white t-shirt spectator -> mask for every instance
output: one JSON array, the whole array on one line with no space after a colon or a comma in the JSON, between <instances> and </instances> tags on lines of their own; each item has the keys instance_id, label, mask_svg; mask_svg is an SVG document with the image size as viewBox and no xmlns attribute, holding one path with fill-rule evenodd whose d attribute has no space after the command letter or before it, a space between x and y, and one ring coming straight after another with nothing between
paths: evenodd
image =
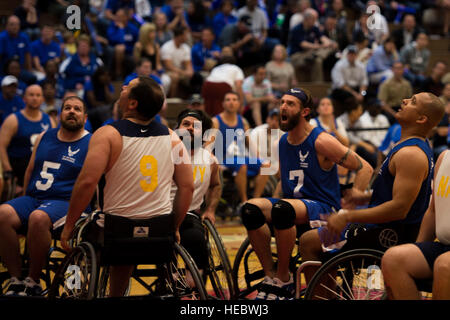
<instances>
[{"instance_id":1,"label":"white t-shirt spectator","mask_svg":"<svg viewBox=\"0 0 450 320\"><path fill-rule=\"evenodd\" d=\"M236 65L232 64L222 64L212 69L210 74L205 80L209 82L220 83L224 82L229 84L233 91L236 91L235 82L240 80L243 81L245 77L243 72L241 68Z\"/></svg>"},{"instance_id":2,"label":"white t-shirt spectator","mask_svg":"<svg viewBox=\"0 0 450 320\"><path fill-rule=\"evenodd\" d=\"M179 68L183 68L183 61L191 61L191 50L188 45L184 43L177 47L176 46L174 40L168 40L161 48L161 60L171 60L175 67Z\"/></svg>"},{"instance_id":3,"label":"white t-shirt spectator","mask_svg":"<svg viewBox=\"0 0 450 320\"><path fill-rule=\"evenodd\" d=\"M272 89L270 81L268 79L264 79L260 84L255 83L254 76L249 76L244 80L243 85L243 90L244 94L251 94L253 97L258 98L273 94L272 93Z\"/></svg>"},{"instance_id":4,"label":"white t-shirt spectator","mask_svg":"<svg viewBox=\"0 0 450 320\"><path fill-rule=\"evenodd\" d=\"M268 19L265 12L261 9L257 7L252 11L248 10L247 6L245 6L240 9L239 9L237 13L238 19L246 15L251 17L252 25L251 29L254 36L258 38L262 36L262 34L263 30L267 30L268 28Z\"/></svg>"}]
</instances>

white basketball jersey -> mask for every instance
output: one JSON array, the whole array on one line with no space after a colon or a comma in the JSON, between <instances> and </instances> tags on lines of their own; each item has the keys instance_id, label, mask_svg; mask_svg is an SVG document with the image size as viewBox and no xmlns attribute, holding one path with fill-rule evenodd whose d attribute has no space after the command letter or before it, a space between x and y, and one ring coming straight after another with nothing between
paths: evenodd
<instances>
[{"instance_id":1,"label":"white basketball jersey","mask_svg":"<svg viewBox=\"0 0 450 320\"><path fill-rule=\"evenodd\" d=\"M211 176L211 166L213 163L217 163L217 159L207 150L202 148L195 150L191 158L193 174L194 184L194 191L192 201L188 211L195 211L199 210L204 200L204 197L208 190L210 184ZM171 195L171 202L173 203L177 189L176 183L172 182Z\"/></svg>"},{"instance_id":2,"label":"white basketball jersey","mask_svg":"<svg viewBox=\"0 0 450 320\"><path fill-rule=\"evenodd\" d=\"M433 192L434 192L436 227L436 236L442 244L450 245L450 152L447 151L441 163L434 182L434 187Z\"/></svg>"},{"instance_id":3,"label":"white basketball jersey","mask_svg":"<svg viewBox=\"0 0 450 320\"><path fill-rule=\"evenodd\" d=\"M127 120L121 120L110 124L122 134L123 146L121 153L113 167L105 175L104 187L100 188L99 199L103 212L135 219L143 219L159 215L170 214L172 210L172 204L170 200L170 190L174 172L174 162L172 156L171 136L168 128L154 121L146 126L140 125Z\"/></svg>"}]
</instances>

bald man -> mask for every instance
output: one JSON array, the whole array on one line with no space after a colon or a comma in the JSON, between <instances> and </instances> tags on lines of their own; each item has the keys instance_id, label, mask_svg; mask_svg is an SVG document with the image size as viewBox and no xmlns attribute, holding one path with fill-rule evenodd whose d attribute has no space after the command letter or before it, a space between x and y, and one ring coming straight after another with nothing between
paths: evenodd
<instances>
[{"instance_id":1,"label":"bald man","mask_svg":"<svg viewBox=\"0 0 450 320\"><path fill-rule=\"evenodd\" d=\"M43 93L42 88L38 85L31 85L25 90L24 98L25 108L9 115L5 120L0 131L0 158L2 162L5 180L9 180L13 177L17 177L17 185L23 188L24 174L32 153L33 146L36 139L40 133L56 126L46 113L41 112L40 107L43 101ZM16 191L21 192L21 189Z\"/></svg>"},{"instance_id":2,"label":"bald man","mask_svg":"<svg viewBox=\"0 0 450 320\"><path fill-rule=\"evenodd\" d=\"M423 92L404 100L399 110L394 116L401 126L401 139L391 150L383 164L372 186L373 192L361 192L354 191L343 204L343 209L327 217L327 226L306 232L300 239L300 248L302 260L318 260L324 248L332 243L338 248L344 246L342 250L358 248L371 248L384 251L390 246L379 239L380 232L388 228L397 234L398 243L408 243L416 240L422 219L429 204L431 193L431 182L433 175L433 153L426 138L444 115L444 104L432 93ZM366 230L357 235L357 240L347 242L343 235L347 227L351 223L363 223ZM367 209L351 210L357 205L363 205L368 203ZM313 274L307 274L307 280Z\"/></svg>"}]
</instances>

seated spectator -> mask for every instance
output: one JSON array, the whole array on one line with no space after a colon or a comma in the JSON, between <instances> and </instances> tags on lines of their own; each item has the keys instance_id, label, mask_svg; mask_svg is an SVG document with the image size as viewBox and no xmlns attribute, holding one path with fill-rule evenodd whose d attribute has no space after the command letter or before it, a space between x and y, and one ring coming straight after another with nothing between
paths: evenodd
<instances>
[{"instance_id":1,"label":"seated spectator","mask_svg":"<svg viewBox=\"0 0 450 320\"><path fill-rule=\"evenodd\" d=\"M53 26L49 24L44 24L43 28L42 26L41 38L36 40L32 42L30 46L31 50L32 62L34 70L42 74L40 81L45 73L44 67L48 60L54 59L57 64L61 63L60 62L61 56L61 50L60 46L57 42L53 40L55 35L55 31Z\"/></svg>"},{"instance_id":2,"label":"seated spectator","mask_svg":"<svg viewBox=\"0 0 450 320\"><path fill-rule=\"evenodd\" d=\"M123 85L128 85L131 81L132 80L139 77L140 76L148 76L157 82L158 84L163 85L162 81L159 77L155 75L152 69L152 65L151 61L147 58L143 57L137 62L135 72L132 73L126 77L125 78Z\"/></svg>"},{"instance_id":3,"label":"seated spectator","mask_svg":"<svg viewBox=\"0 0 450 320\"><path fill-rule=\"evenodd\" d=\"M273 50L274 46L280 43L278 39L269 37L268 32L269 26L269 22L266 13L262 9L258 7L258 0L246 0L246 5L240 8L237 12L238 19L244 16L250 16L251 25L250 29L256 46L262 51L262 61L258 61L255 63L267 63L267 58Z\"/></svg>"},{"instance_id":4,"label":"seated spectator","mask_svg":"<svg viewBox=\"0 0 450 320\"><path fill-rule=\"evenodd\" d=\"M109 44L114 47L114 79L122 79L132 69L131 65L133 65L132 56L134 45L137 40L139 32L138 28L130 22L126 10L121 8L116 12L114 21L110 25L107 31L107 37Z\"/></svg>"},{"instance_id":5,"label":"seated spectator","mask_svg":"<svg viewBox=\"0 0 450 320\"><path fill-rule=\"evenodd\" d=\"M311 8L311 1L309 0L298 0L296 4L295 11L295 13L290 17L289 22L289 30L291 30L298 25L302 23L303 23L304 17L304 13L306 9Z\"/></svg>"},{"instance_id":6,"label":"seated spectator","mask_svg":"<svg viewBox=\"0 0 450 320\"><path fill-rule=\"evenodd\" d=\"M368 23L367 23L369 15L363 10L362 10L359 15L358 19L355 23L352 33L352 37L354 41L358 34L363 34L365 38L366 38L368 42L367 46L373 49L377 47L377 43L376 41L374 32L370 29L368 27Z\"/></svg>"},{"instance_id":7,"label":"seated spectator","mask_svg":"<svg viewBox=\"0 0 450 320\"><path fill-rule=\"evenodd\" d=\"M191 57L191 49L187 43L186 45L188 34L188 29L184 27L174 29L174 38L165 43L161 48L161 58L163 65L171 80L170 90L167 97L179 97L180 93L179 90L181 86L188 87L194 74Z\"/></svg>"},{"instance_id":8,"label":"seated spectator","mask_svg":"<svg viewBox=\"0 0 450 320\"><path fill-rule=\"evenodd\" d=\"M56 91L55 84L50 81L45 81L40 84L42 88L43 94L43 102L40 108L44 113L48 114L51 119L52 119L54 123L58 124L59 120L58 116L61 110L61 104L62 100L56 97Z\"/></svg>"},{"instance_id":9,"label":"seated spectator","mask_svg":"<svg viewBox=\"0 0 450 320\"><path fill-rule=\"evenodd\" d=\"M167 28L173 31L177 28L184 27L190 29L186 19L186 12L184 6L184 0L169 0L166 5L162 6L160 10L163 14L164 13L167 19Z\"/></svg>"},{"instance_id":10,"label":"seated spectator","mask_svg":"<svg viewBox=\"0 0 450 320\"><path fill-rule=\"evenodd\" d=\"M400 124L396 122L392 125L391 125L386 134L379 148L380 152L382 152L382 153L385 158L388 154L401 138L401 128Z\"/></svg>"},{"instance_id":11,"label":"seated spectator","mask_svg":"<svg viewBox=\"0 0 450 320\"><path fill-rule=\"evenodd\" d=\"M238 93L241 106L244 102L244 95L242 87L245 78L243 70L238 66L230 48L225 46L222 50L222 56L217 66L211 70L210 75L205 80L203 84L201 93L205 101L205 111L211 116L215 116L223 111L223 104L222 104L225 94L232 91Z\"/></svg>"},{"instance_id":12,"label":"seated spectator","mask_svg":"<svg viewBox=\"0 0 450 320\"><path fill-rule=\"evenodd\" d=\"M336 16L338 29L342 30L346 30L345 32L347 32L347 12L346 12L343 0L332 0L330 5L325 11L324 17L325 16L326 17L330 15L330 14L334 14ZM344 48L347 46L345 45L342 47Z\"/></svg>"},{"instance_id":13,"label":"seated spectator","mask_svg":"<svg viewBox=\"0 0 450 320\"><path fill-rule=\"evenodd\" d=\"M51 82L54 84L56 91L56 97L58 98L62 98L64 94L65 91L64 86L64 81L58 71L58 67L57 63L53 60L48 60L44 66L45 75L43 79L38 82L38 84L42 86L42 83L47 82Z\"/></svg>"},{"instance_id":14,"label":"seated spectator","mask_svg":"<svg viewBox=\"0 0 450 320\"><path fill-rule=\"evenodd\" d=\"M392 77L392 67L393 63L399 59L395 44L391 38L387 38L384 43L376 48L373 52L373 54L370 58L367 65L367 70L369 77L370 83L375 84L379 84L384 81Z\"/></svg>"},{"instance_id":15,"label":"seated spectator","mask_svg":"<svg viewBox=\"0 0 450 320\"><path fill-rule=\"evenodd\" d=\"M433 151L435 161L444 150L448 149L447 137L448 137L450 122L450 83L444 87L443 94L440 98L441 102L443 102L445 109L445 113L441 120L435 129L432 138L431 136L432 141Z\"/></svg>"},{"instance_id":16,"label":"seated spectator","mask_svg":"<svg viewBox=\"0 0 450 320\"><path fill-rule=\"evenodd\" d=\"M317 20L317 12L312 9L306 9L304 15L304 21L290 31L289 48L291 62L295 69L298 80L299 78L300 69L306 69L310 75L310 81L323 81L323 62L335 48L336 44L323 34L315 24Z\"/></svg>"},{"instance_id":17,"label":"seated spectator","mask_svg":"<svg viewBox=\"0 0 450 320\"><path fill-rule=\"evenodd\" d=\"M262 125L262 119L265 119L269 111L274 108L274 106L276 99L273 94L270 81L266 77L266 70L264 66L260 65L255 68L254 74L244 79L243 88L246 104L246 111L244 111L244 115L249 121L251 127Z\"/></svg>"},{"instance_id":18,"label":"seated spectator","mask_svg":"<svg viewBox=\"0 0 450 320\"><path fill-rule=\"evenodd\" d=\"M196 93L192 95L191 96L189 100L189 105L186 107L193 110L198 110L205 111L204 100L200 94Z\"/></svg>"},{"instance_id":19,"label":"seated spectator","mask_svg":"<svg viewBox=\"0 0 450 320\"><path fill-rule=\"evenodd\" d=\"M21 31L25 32L29 37L32 41L40 37L41 30L39 27L39 13L36 7L36 0L23 0L22 5L15 9L14 14L20 19L21 27Z\"/></svg>"},{"instance_id":20,"label":"seated spectator","mask_svg":"<svg viewBox=\"0 0 450 320\"><path fill-rule=\"evenodd\" d=\"M447 64L443 61L437 61L433 67L431 73L428 77L426 77L422 84L420 88L421 91L425 91L430 92L436 95L436 96L440 96L444 87L444 83L443 83L442 79L446 72L447 68Z\"/></svg>"},{"instance_id":21,"label":"seated spectator","mask_svg":"<svg viewBox=\"0 0 450 320\"><path fill-rule=\"evenodd\" d=\"M369 42L368 40L362 31L360 32L356 32L353 36L353 40L354 44L357 48L357 56L356 60L363 64L366 68L367 66L368 61L373 53L372 49L368 47ZM346 53L345 49L343 53L342 52L342 57L344 57Z\"/></svg>"},{"instance_id":22,"label":"seated spectator","mask_svg":"<svg viewBox=\"0 0 450 320\"><path fill-rule=\"evenodd\" d=\"M98 67L104 65L100 58L96 57L92 51L91 53L90 38L86 35L80 35L77 40L77 51L74 55L67 58L60 64L59 72L63 80L63 85L65 90L72 90L83 91L85 83L92 75Z\"/></svg>"},{"instance_id":23,"label":"seated spectator","mask_svg":"<svg viewBox=\"0 0 450 320\"><path fill-rule=\"evenodd\" d=\"M128 9L127 11L128 17L130 20L133 15L135 10L135 1L133 0L106 0L106 6L104 12L104 16L111 21L115 21L116 19L116 14L119 9Z\"/></svg>"},{"instance_id":24,"label":"seated spectator","mask_svg":"<svg viewBox=\"0 0 450 320\"><path fill-rule=\"evenodd\" d=\"M20 65L19 60L13 58L13 59L8 60L4 66L4 74L7 75L11 75L17 78L18 79L18 83L17 94L22 97L24 93L27 86L27 84L20 79L21 69L22 69Z\"/></svg>"},{"instance_id":25,"label":"seated spectator","mask_svg":"<svg viewBox=\"0 0 450 320\"><path fill-rule=\"evenodd\" d=\"M221 2L220 11L216 13L214 17L213 16L212 26L215 36L216 39L220 39L219 38L224 27L228 25L233 24L237 22L237 18L233 13L233 1L231 0L224 0L222 1Z\"/></svg>"},{"instance_id":26,"label":"seated spectator","mask_svg":"<svg viewBox=\"0 0 450 320\"><path fill-rule=\"evenodd\" d=\"M340 52L345 49L349 43L349 41L347 33L346 24L339 24L337 14L331 11L325 18L323 25L323 34L331 40L337 44L337 48ZM343 1L339 0L337 1Z\"/></svg>"},{"instance_id":27,"label":"seated spectator","mask_svg":"<svg viewBox=\"0 0 450 320\"><path fill-rule=\"evenodd\" d=\"M415 16L412 14L406 14L403 16L402 27L392 31L392 36L394 40L396 47L399 51L405 46L413 42L417 37L420 31L422 33L421 27L417 26Z\"/></svg>"},{"instance_id":28,"label":"seated spectator","mask_svg":"<svg viewBox=\"0 0 450 320\"><path fill-rule=\"evenodd\" d=\"M193 67L195 72L200 73L205 77L209 74L213 67L215 67L220 57L221 49L215 42L215 38L213 30L208 27L201 30L201 41L194 44L191 50L192 61Z\"/></svg>"},{"instance_id":29,"label":"seated spectator","mask_svg":"<svg viewBox=\"0 0 450 320\"><path fill-rule=\"evenodd\" d=\"M84 99L86 102L86 106L88 111L102 106L111 104L113 100L114 96L114 88L111 82L110 76L107 70L103 67L98 67L90 79L85 83L84 94Z\"/></svg>"},{"instance_id":30,"label":"seated spectator","mask_svg":"<svg viewBox=\"0 0 450 320\"><path fill-rule=\"evenodd\" d=\"M334 66L331 73L332 85L333 90L331 96L334 101L339 102L338 109L342 108L342 103L349 97L354 97L358 103L362 103L366 95L366 91L368 87L368 76L363 64L356 60L357 54L357 47L351 44L347 49L345 58L341 58Z\"/></svg>"},{"instance_id":31,"label":"seated spectator","mask_svg":"<svg viewBox=\"0 0 450 320\"><path fill-rule=\"evenodd\" d=\"M425 78L425 75L427 70L430 57L430 50L427 48L428 44L428 37L426 33L420 32L417 36L414 41L409 44L405 45L400 52L400 60L404 63L405 67L404 77L410 82L413 87L420 87Z\"/></svg>"},{"instance_id":32,"label":"seated spectator","mask_svg":"<svg viewBox=\"0 0 450 320\"><path fill-rule=\"evenodd\" d=\"M378 100L380 100L383 114L387 116L392 125L395 121L395 115L401 106L405 98L412 97L413 89L409 81L404 78L404 69L402 61L398 61L393 63L392 70L393 76L389 79L385 81L380 85L377 96Z\"/></svg>"},{"instance_id":33,"label":"seated spectator","mask_svg":"<svg viewBox=\"0 0 450 320\"><path fill-rule=\"evenodd\" d=\"M25 105L21 97L17 94L18 84L18 79L11 75L4 77L1 82L0 108L0 126L3 122L7 116L20 110L24 108Z\"/></svg>"},{"instance_id":34,"label":"seated spectator","mask_svg":"<svg viewBox=\"0 0 450 320\"><path fill-rule=\"evenodd\" d=\"M366 25L371 27L369 28L374 37L375 43L379 45L383 44L390 34L388 23L386 19L380 10L371 10L371 7L378 5L376 1L367 1L366 7L364 12L370 16L370 20L367 19ZM370 25L370 23L377 25Z\"/></svg>"},{"instance_id":35,"label":"seated spectator","mask_svg":"<svg viewBox=\"0 0 450 320\"><path fill-rule=\"evenodd\" d=\"M212 24L208 15L208 10L205 6L203 0L192 0L188 2L186 10L186 21L190 29L191 35L193 42L201 41L202 36L202 30Z\"/></svg>"},{"instance_id":36,"label":"seated spectator","mask_svg":"<svg viewBox=\"0 0 450 320\"><path fill-rule=\"evenodd\" d=\"M251 31L251 19L249 15L245 15L240 17L236 23L225 26L219 38L219 46L223 48L223 47L227 46L231 47L237 59L237 63L242 69L253 65L259 61L262 61L260 48Z\"/></svg>"},{"instance_id":37,"label":"seated spectator","mask_svg":"<svg viewBox=\"0 0 450 320\"><path fill-rule=\"evenodd\" d=\"M381 145L384 139L390 124L388 119L385 115L381 113L381 102L375 98L369 98L365 104L365 111L361 118L367 118L367 122L364 120L362 121L364 125L363 128L374 128L383 129L385 130L363 131L361 136L363 136L365 140L369 142L373 145L378 149Z\"/></svg>"},{"instance_id":38,"label":"seated spectator","mask_svg":"<svg viewBox=\"0 0 450 320\"><path fill-rule=\"evenodd\" d=\"M167 19L166 15L164 13L160 12L156 12L153 16L154 21L156 28L156 41L160 47L165 43L172 39L173 39L173 32L168 28Z\"/></svg>"},{"instance_id":39,"label":"seated spectator","mask_svg":"<svg viewBox=\"0 0 450 320\"><path fill-rule=\"evenodd\" d=\"M350 148L354 151L370 164L373 168L377 168L378 158L378 151L376 147L365 139L368 135L363 131L357 129L368 128L371 126L371 122L367 114L363 117L364 112L363 105L357 102L355 98L351 97L344 102L347 108L345 112L336 119L343 123L347 131L350 145Z\"/></svg>"},{"instance_id":40,"label":"seated spectator","mask_svg":"<svg viewBox=\"0 0 450 320\"><path fill-rule=\"evenodd\" d=\"M287 59L287 50L283 45L279 44L274 48L271 61L266 63L266 69L267 77L271 83L272 90L275 97L280 98L284 92L293 87L296 87L297 82L296 78L295 71L292 65Z\"/></svg>"},{"instance_id":41,"label":"seated spectator","mask_svg":"<svg viewBox=\"0 0 450 320\"><path fill-rule=\"evenodd\" d=\"M20 19L16 16L13 15L8 17L4 31L0 32L0 65L4 66L6 61L12 58L18 58L20 64L22 68L21 78L25 83L30 84L35 83L36 77L31 72L32 62L31 64L30 41L28 35L25 33L20 31Z\"/></svg>"}]
</instances>

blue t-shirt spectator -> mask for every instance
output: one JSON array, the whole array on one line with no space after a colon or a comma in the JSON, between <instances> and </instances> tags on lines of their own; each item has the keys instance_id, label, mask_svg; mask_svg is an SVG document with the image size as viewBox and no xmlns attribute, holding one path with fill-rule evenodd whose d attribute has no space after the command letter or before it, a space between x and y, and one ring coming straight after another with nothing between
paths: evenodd
<instances>
[{"instance_id":1,"label":"blue t-shirt spectator","mask_svg":"<svg viewBox=\"0 0 450 320\"><path fill-rule=\"evenodd\" d=\"M213 52L219 52L220 54L221 49L217 44L213 43L210 49L204 47L202 42L198 42L192 47L191 52L191 54L193 67L195 72L198 72L202 70L206 59L210 58L213 59L215 58L212 53Z\"/></svg>"},{"instance_id":2,"label":"blue t-shirt spectator","mask_svg":"<svg viewBox=\"0 0 450 320\"><path fill-rule=\"evenodd\" d=\"M94 72L99 66L103 65L103 62L92 53L91 52L89 63L83 65L79 58L77 53L63 61L60 67L59 71L63 79L64 87L67 90L71 90L75 89L78 82L84 86L87 80L90 80L90 78Z\"/></svg>"},{"instance_id":3,"label":"blue t-shirt spectator","mask_svg":"<svg viewBox=\"0 0 450 320\"><path fill-rule=\"evenodd\" d=\"M94 90L94 86L92 81L88 80L85 84L84 89L84 96L83 98L89 110L93 107L90 103L88 98L87 100L87 93L92 90L97 101L104 102L107 104L104 90ZM108 87L108 88L110 92L114 93L114 89L113 85L109 82Z\"/></svg>"},{"instance_id":4,"label":"blue t-shirt spectator","mask_svg":"<svg viewBox=\"0 0 450 320\"><path fill-rule=\"evenodd\" d=\"M105 9L109 9L114 13L120 8L136 9L135 8L135 1L133 0L129 1L131 0L107 0L106 4Z\"/></svg>"},{"instance_id":5,"label":"blue t-shirt spectator","mask_svg":"<svg viewBox=\"0 0 450 320\"><path fill-rule=\"evenodd\" d=\"M47 61L52 59L61 57L61 49L58 43L54 41L52 41L47 45L43 43L41 39L40 39L33 41L30 46L31 52L31 56L34 57L38 57L40 62L43 67Z\"/></svg>"},{"instance_id":6,"label":"blue t-shirt spectator","mask_svg":"<svg viewBox=\"0 0 450 320\"><path fill-rule=\"evenodd\" d=\"M7 116L24 108L25 106L23 99L18 95L16 95L10 100L6 99L0 92L0 126L6 118Z\"/></svg>"},{"instance_id":7,"label":"blue t-shirt spectator","mask_svg":"<svg viewBox=\"0 0 450 320\"><path fill-rule=\"evenodd\" d=\"M214 17L212 22L212 26L216 37L216 39L218 39L224 27L229 24L233 24L237 22L237 17L233 16L235 15L230 15L226 16L223 12L218 12Z\"/></svg>"},{"instance_id":8,"label":"blue t-shirt spectator","mask_svg":"<svg viewBox=\"0 0 450 320\"><path fill-rule=\"evenodd\" d=\"M30 42L29 38L27 34L23 32L19 32L16 37L11 37L7 30L0 32L0 65L5 65L6 61L12 58L17 58L19 61L21 66L24 66L26 53L30 53ZM1 67L0 72L2 73Z\"/></svg>"},{"instance_id":9,"label":"blue t-shirt spectator","mask_svg":"<svg viewBox=\"0 0 450 320\"><path fill-rule=\"evenodd\" d=\"M303 51L303 48L299 45L304 41L312 43L319 42L322 36L322 34L318 27L314 26L311 29L307 30L304 29L303 23L300 23L290 31L289 43L288 48L289 46L289 54L291 55L297 52Z\"/></svg>"},{"instance_id":10,"label":"blue t-shirt spectator","mask_svg":"<svg viewBox=\"0 0 450 320\"><path fill-rule=\"evenodd\" d=\"M132 54L134 45L138 38L139 33L139 29L134 25L129 23L123 28L119 28L113 21L109 26L107 32L107 37L109 44L114 46L118 44L125 44L126 48L126 54Z\"/></svg>"},{"instance_id":11,"label":"blue t-shirt spectator","mask_svg":"<svg viewBox=\"0 0 450 320\"><path fill-rule=\"evenodd\" d=\"M381 46L379 46L374 50L372 55L368 61L367 66L367 71L368 73L372 73L381 72L391 68L393 64L396 60L394 55L393 54L387 55L384 48L381 44Z\"/></svg>"}]
</instances>

